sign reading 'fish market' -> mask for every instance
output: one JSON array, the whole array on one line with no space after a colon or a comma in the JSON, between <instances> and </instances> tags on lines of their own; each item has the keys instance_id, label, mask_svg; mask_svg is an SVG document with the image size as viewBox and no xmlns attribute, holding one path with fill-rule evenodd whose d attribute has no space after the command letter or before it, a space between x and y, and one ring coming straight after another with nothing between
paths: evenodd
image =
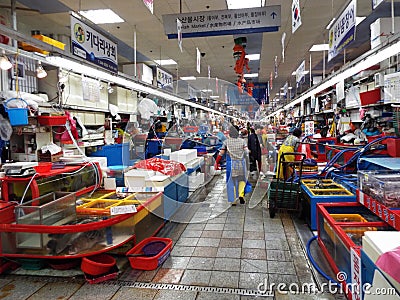
<instances>
[{"instance_id":1,"label":"sign reading 'fish market'","mask_svg":"<svg viewBox=\"0 0 400 300\"><path fill-rule=\"evenodd\" d=\"M178 38L176 20L179 19L182 24L182 38L241 34L278 31L281 24L281 5L263 7L231 10L208 11L191 13L163 15L164 30L169 39L173 39Z\"/></svg>"}]
</instances>

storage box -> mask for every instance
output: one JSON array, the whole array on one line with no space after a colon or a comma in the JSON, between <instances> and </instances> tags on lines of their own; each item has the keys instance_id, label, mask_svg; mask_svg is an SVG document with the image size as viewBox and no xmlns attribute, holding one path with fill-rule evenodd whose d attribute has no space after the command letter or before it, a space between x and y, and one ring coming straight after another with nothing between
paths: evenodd
<instances>
[{"instance_id":1,"label":"storage box","mask_svg":"<svg viewBox=\"0 0 400 300\"><path fill-rule=\"evenodd\" d=\"M387 148L388 154L392 157L400 157L400 139L388 139L386 140L387 144Z\"/></svg>"},{"instance_id":2,"label":"storage box","mask_svg":"<svg viewBox=\"0 0 400 300\"><path fill-rule=\"evenodd\" d=\"M195 149L181 149L183 150L176 151L171 153L170 158L170 160L176 161L184 164L193 160L197 158L197 150Z\"/></svg>"},{"instance_id":3,"label":"storage box","mask_svg":"<svg viewBox=\"0 0 400 300\"><path fill-rule=\"evenodd\" d=\"M37 119L38 119L38 123L43 126L60 126L65 125L67 120L67 116L38 116Z\"/></svg>"},{"instance_id":4,"label":"storage box","mask_svg":"<svg viewBox=\"0 0 400 300\"><path fill-rule=\"evenodd\" d=\"M44 152L44 153L40 150L38 150L38 161L41 162L53 162L60 161L60 159L63 155L63 152L61 151L55 154L52 154L48 151Z\"/></svg>"},{"instance_id":5,"label":"storage box","mask_svg":"<svg viewBox=\"0 0 400 300\"><path fill-rule=\"evenodd\" d=\"M0 217L1 223L6 224L15 222L15 214L14 209L16 205L16 203L12 202L8 202L0 200Z\"/></svg>"},{"instance_id":6,"label":"storage box","mask_svg":"<svg viewBox=\"0 0 400 300\"><path fill-rule=\"evenodd\" d=\"M124 178L125 186L128 187L141 187L145 186L146 182L146 179L148 179L156 174L154 171L150 170L141 170L136 169L128 171L124 174Z\"/></svg>"},{"instance_id":7,"label":"storage box","mask_svg":"<svg viewBox=\"0 0 400 300\"><path fill-rule=\"evenodd\" d=\"M379 88L377 88L372 90L364 92L360 92L360 96L361 104L362 106L371 104L375 104L379 102L382 99L381 94L381 89Z\"/></svg>"},{"instance_id":8,"label":"storage box","mask_svg":"<svg viewBox=\"0 0 400 300\"><path fill-rule=\"evenodd\" d=\"M131 267L135 269L146 270L154 270L159 266L167 259L170 254L172 246L172 240L168 238L151 237L145 239L138 244L129 251L127 253L128 258L130 262ZM138 254L142 253L143 247L150 243L157 241L163 241L166 245L157 255L153 256L143 256L129 257L129 255Z\"/></svg>"}]
</instances>

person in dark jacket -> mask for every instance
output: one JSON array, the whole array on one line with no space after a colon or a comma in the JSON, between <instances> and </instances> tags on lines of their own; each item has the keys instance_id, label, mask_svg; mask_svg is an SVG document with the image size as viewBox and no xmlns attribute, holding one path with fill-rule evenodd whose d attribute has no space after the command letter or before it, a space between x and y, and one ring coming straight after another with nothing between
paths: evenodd
<instances>
[{"instance_id":1,"label":"person in dark jacket","mask_svg":"<svg viewBox=\"0 0 400 300\"><path fill-rule=\"evenodd\" d=\"M250 172L257 172L257 166L258 168L258 172L261 172L261 157L262 155L260 143L258 137L255 132L255 128L250 128L250 134L248 138L248 148L250 152L249 154L250 162Z\"/></svg>"}]
</instances>

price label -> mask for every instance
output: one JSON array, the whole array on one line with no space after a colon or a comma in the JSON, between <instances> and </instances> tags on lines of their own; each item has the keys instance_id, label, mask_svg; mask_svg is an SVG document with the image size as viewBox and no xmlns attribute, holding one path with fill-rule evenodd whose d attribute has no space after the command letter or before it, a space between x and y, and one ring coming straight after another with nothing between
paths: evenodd
<instances>
[{"instance_id":1,"label":"price label","mask_svg":"<svg viewBox=\"0 0 400 300\"><path fill-rule=\"evenodd\" d=\"M119 206L111 207L110 210L111 215L119 215L124 214L133 213L137 212L136 206L134 205L122 205L124 206Z\"/></svg>"}]
</instances>

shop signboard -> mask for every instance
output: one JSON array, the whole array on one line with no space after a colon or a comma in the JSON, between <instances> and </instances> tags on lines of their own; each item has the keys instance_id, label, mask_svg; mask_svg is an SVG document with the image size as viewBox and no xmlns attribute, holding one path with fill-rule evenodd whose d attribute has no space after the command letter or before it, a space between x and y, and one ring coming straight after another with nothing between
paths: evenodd
<instances>
[{"instance_id":1,"label":"shop signboard","mask_svg":"<svg viewBox=\"0 0 400 300\"><path fill-rule=\"evenodd\" d=\"M265 32L271 32L278 31L281 24L281 6L279 5L261 7L230 10L223 10L196 12L191 13L163 15L163 21L165 33L169 39L174 39L178 38L176 19L179 19L182 23L182 38L202 37L226 35L246 34Z\"/></svg>"},{"instance_id":2,"label":"shop signboard","mask_svg":"<svg viewBox=\"0 0 400 300\"><path fill-rule=\"evenodd\" d=\"M357 252L352 246L350 256L351 254L351 287L352 299L357 300L361 300L361 293L362 291L361 286L362 286L361 282L362 276L361 272L362 268L361 261L361 257Z\"/></svg>"},{"instance_id":3,"label":"shop signboard","mask_svg":"<svg viewBox=\"0 0 400 300\"><path fill-rule=\"evenodd\" d=\"M337 18L335 22L329 31L329 46L328 61L332 60L333 58L348 46L351 42L355 40L356 28L356 9L357 1L353 0L350 3L342 13L339 18Z\"/></svg>"},{"instance_id":4,"label":"shop signboard","mask_svg":"<svg viewBox=\"0 0 400 300\"><path fill-rule=\"evenodd\" d=\"M305 60L303 60L299 67L296 70L296 83L298 83L302 81L304 77L305 71Z\"/></svg>"},{"instance_id":5,"label":"shop signboard","mask_svg":"<svg viewBox=\"0 0 400 300\"><path fill-rule=\"evenodd\" d=\"M156 69L156 73L157 87L162 89L172 91L173 89L173 76L160 68L157 67Z\"/></svg>"},{"instance_id":6,"label":"shop signboard","mask_svg":"<svg viewBox=\"0 0 400 300\"><path fill-rule=\"evenodd\" d=\"M117 50L117 44L97 31L73 14L71 14L71 51L73 55L77 56L97 65L114 73L118 73Z\"/></svg>"},{"instance_id":7,"label":"shop signboard","mask_svg":"<svg viewBox=\"0 0 400 300\"><path fill-rule=\"evenodd\" d=\"M372 9L376 9L383 1L384 3L384 0L372 0Z\"/></svg>"}]
</instances>

